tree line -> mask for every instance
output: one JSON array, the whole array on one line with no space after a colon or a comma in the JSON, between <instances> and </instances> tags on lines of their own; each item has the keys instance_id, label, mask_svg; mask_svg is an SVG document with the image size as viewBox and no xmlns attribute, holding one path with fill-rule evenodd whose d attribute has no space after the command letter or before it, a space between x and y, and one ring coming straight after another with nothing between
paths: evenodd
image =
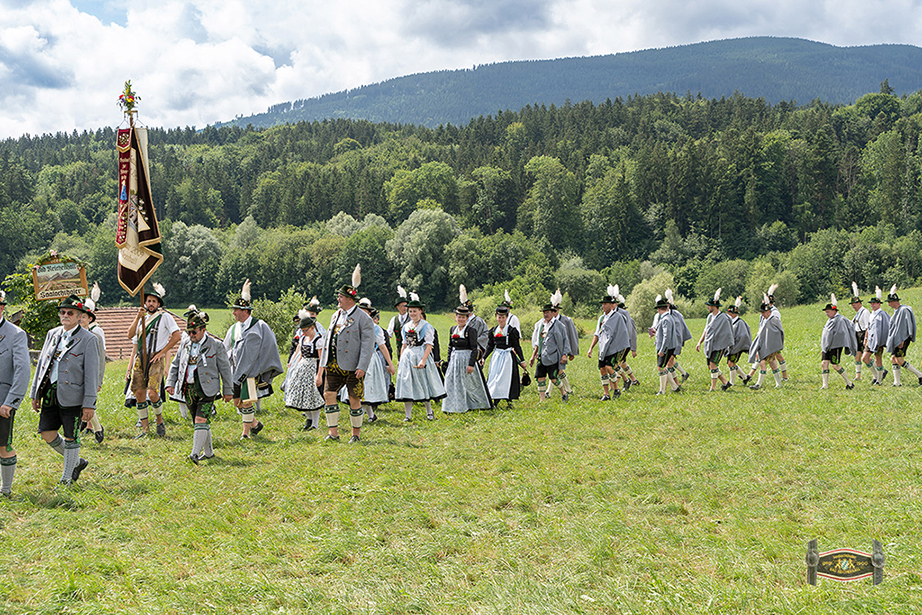
<instances>
[{"instance_id":1,"label":"tree line","mask_svg":"<svg viewBox=\"0 0 922 615\"><path fill-rule=\"evenodd\" d=\"M809 302L856 281L864 288L915 283L922 274L914 256L922 245L919 133L922 122L922 92L896 98L886 82L851 105L768 103L739 95L718 99L660 94L589 103L526 107L439 128L345 120L302 123L258 129L233 126L150 131L151 188L162 222L165 262L157 276L177 303L219 304L249 276L256 294L274 300L290 289L332 303L331 290L347 279L356 262L362 262L368 293L377 304L388 305L398 282L419 292L434 307L451 307L459 282L491 298L507 287L521 300L535 301L560 284L577 308L594 309L595 289L617 281L625 289L667 272L684 298L709 295L708 285L748 284L750 276L787 276L791 302ZM0 141L0 272L14 273L50 247L86 261L103 288L103 306L130 301L115 280L113 232L116 187L114 129L30 137Z\"/></svg>"}]
</instances>

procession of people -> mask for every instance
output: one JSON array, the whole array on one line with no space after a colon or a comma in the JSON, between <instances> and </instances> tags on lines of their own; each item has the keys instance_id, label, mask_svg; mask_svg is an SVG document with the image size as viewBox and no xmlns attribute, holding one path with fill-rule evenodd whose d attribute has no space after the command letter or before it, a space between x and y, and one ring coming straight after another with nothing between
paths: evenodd
<instances>
[{"instance_id":1,"label":"procession of people","mask_svg":"<svg viewBox=\"0 0 922 615\"><path fill-rule=\"evenodd\" d=\"M209 314L191 304L184 315L186 331L181 331L164 309L164 287L155 284L125 334L135 346L129 371L141 437L147 435L152 412L158 436L165 436L162 395L180 403L183 417L191 420L193 435L189 460L196 465L215 456L211 427L218 399L234 405L242 420L241 440L253 440L263 429L261 402L273 394L273 380L285 373L281 386L285 407L305 415L305 430L321 429L321 409L327 431L325 442L339 442L340 404L348 407L352 444L361 442L363 422L375 423L379 407L392 401L404 402L404 421L412 421L414 404L422 404L430 421L438 408L447 415L512 405L535 378L538 401L550 399L556 388L565 403L573 392L566 370L580 352L576 324L560 312L563 296L558 289L542 308L542 318L533 325L531 358L527 359L521 345L522 336L509 293L494 312L495 326L489 327L478 315L462 284L443 361L437 329L426 320L425 305L416 293L397 286L396 314L384 328L379 323L380 311L360 295L361 268L357 266L350 281L335 290L337 306L326 329L317 321L322 308L315 295L295 316L287 366L283 368L275 334L265 321L254 318L249 279L231 306L234 322L223 338L208 333ZM105 367L105 335L96 322L98 285L87 299L73 295L61 301L58 311L60 325L48 331L29 390L30 368L26 334L4 318L5 293L0 294L0 497L10 495L17 461L12 432L16 411L27 393L40 416L38 430L44 441L64 459L60 484L75 483L91 462L81 456L81 431L103 443L105 435L96 407ZM894 315L882 311L883 293L878 286L867 311L854 283L850 304L856 315L850 319L840 314L834 293L823 309L828 318L819 336L821 389L828 389L830 370L837 372L851 391L865 366L872 375L871 385L881 385L892 370L893 386L902 386L902 370L910 371L922 383L922 373L906 360L907 347L915 340L916 324L912 308L902 304L895 285L885 299ZM705 303L709 314L695 350L702 353L710 378L709 392L728 391L738 383L759 391L770 368L776 388L788 380L783 356L784 331L771 286L758 307L759 321L755 335L740 315L741 297L722 310L720 288ZM586 356L591 358L597 345L602 402L613 402L639 383L627 359L637 357L637 328L617 285L609 285L600 300L601 308ZM691 334L669 288L655 299L656 315L648 330L653 340L660 395L680 391L689 374L677 362ZM842 354L855 357L854 382L842 363ZM889 370L883 366L883 351L891 354Z\"/></svg>"}]
</instances>

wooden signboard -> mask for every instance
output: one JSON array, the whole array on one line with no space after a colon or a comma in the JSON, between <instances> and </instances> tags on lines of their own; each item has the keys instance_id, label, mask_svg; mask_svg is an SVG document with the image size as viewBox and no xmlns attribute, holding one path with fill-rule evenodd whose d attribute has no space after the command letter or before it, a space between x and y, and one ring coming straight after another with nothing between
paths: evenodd
<instances>
[{"instance_id":1,"label":"wooden signboard","mask_svg":"<svg viewBox=\"0 0 922 615\"><path fill-rule=\"evenodd\" d=\"M85 268L79 263L71 259L55 255L43 260L33 267L33 281L35 297L38 301L63 299L71 295L76 295L82 298L89 295L89 291Z\"/></svg>"},{"instance_id":2,"label":"wooden signboard","mask_svg":"<svg viewBox=\"0 0 922 615\"><path fill-rule=\"evenodd\" d=\"M876 585L883 581L883 570L885 559L881 544L878 540L873 540L872 553L867 553L848 548L842 548L819 553L816 539L808 543L806 561L808 568L808 582L813 585L817 585L817 578L841 581L851 581L869 578L873 578L873 584Z\"/></svg>"}]
</instances>

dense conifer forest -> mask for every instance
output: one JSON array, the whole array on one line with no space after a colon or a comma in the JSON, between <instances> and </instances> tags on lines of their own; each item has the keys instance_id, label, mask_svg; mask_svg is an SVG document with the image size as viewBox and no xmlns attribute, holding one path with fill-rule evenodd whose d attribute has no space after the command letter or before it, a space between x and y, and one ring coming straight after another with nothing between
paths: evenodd
<instances>
[{"instance_id":1,"label":"dense conifer forest","mask_svg":"<svg viewBox=\"0 0 922 615\"><path fill-rule=\"evenodd\" d=\"M751 303L773 281L780 281L779 297L788 304L817 300L831 291L844 294L853 279L863 289L916 283L922 275L922 207L920 201L922 91L898 98L886 82L851 105L777 103L737 95L719 99L661 94L555 106L533 106L435 128L342 119L258 128L151 129L150 154L153 195L162 220L164 263L155 277L169 289L171 304L219 305L249 277L256 295L276 300L289 289L333 303L332 290L345 281L358 261L364 268L363 292L379 305L391 305L396 283L417 291L433 308L453 305L459 282L473 290L481 305L490 306L507 287L519 304L538 304L559 285L576 311L593 312L606 283L619 283L625 296L670 283L689 304L723 286L725 297L741 294ZM116 189L115 130L34 136L0 141L0 274L20 270L49 247L88 262L90 279L101 282L104 306L131 301L115 281L114 213Z\"/></svg>"}]
</instances>

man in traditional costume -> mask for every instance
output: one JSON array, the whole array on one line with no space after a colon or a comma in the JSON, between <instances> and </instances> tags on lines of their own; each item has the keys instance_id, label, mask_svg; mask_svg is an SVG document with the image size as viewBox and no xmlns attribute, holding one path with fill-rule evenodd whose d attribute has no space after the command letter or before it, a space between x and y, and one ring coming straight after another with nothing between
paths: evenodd
<instances>
[{"instance_id":1,"label":"man in traditional costume","mask_svg":"<svg viewBox=\"0 0 922 615\"><path fill-rule=\"evenodd\" d=\"M15 415L29 387L29 379L31 368L27 335L23 330L9 322L4 316L6 301L6 293L0 290L0 497L10 497L17 461L17 454L13 444L13 434Z\"/></svg>"},{"instance_id":2,"label":"man in traditional costume","mask_svg":"<svg viewBox=\"0 0 922 615\"><path fill-rule=\"evenodd\" d=\"M888 371L883 367L882 358L889 335L890 316L887 312L881 309L882 299L882 291L879 287L875 287L875 296L869 300L871 307L871 314L867 330L864 353L862 359L867 367L874 370L874 376L871 384L882 385Z\"/></svg>"},{"instance_id":3,"label":"man in traditional costume","mask_svg":"<svg viewBox=\"0 0 922 615\"><path fill-rule=\"evenodd\" d=\"M626 302L624 296L619 293L617 297L618 301L618 313L622 315L625 321L629 336L630 344L629 348L625 349L620 358L619 364L621 368L620 372L623 382L625 392L632 386L637 386L639 382L632 369L627 362L628 353L634 358L637 354L637 327L636 323L626 308Z\"/></svg>"},{"instance_id":4,"label":"man in traditional costume","mask_svg":"<svg viewBox=\"0 0 922 615\"><path fill-rule=\"evenodd\" d=\"M674 371L670 371L670 366L674 361L676 350L681 347L682 332L678 330L679 324L670 309L670 302L661 295L657 295L655 307L658 317L655 323L654 342L657 355L657 367L659 371L660 385L657 395L665 395L667 383L675 393L680 391L680 385L675 381Z\"/></svg>"},{"instance_id":5,"label":"man in traditional costume","mask_svg":"<svg viewBox=\"0 0 922 615\"><path fill-rule=\"evenodd\" d=\"M403 343L403 328L410 319L408 312L408 306L407 292L401 285L397 286L398 297L395 302L394 306L398 313L391 318L386 329L389 339L395 339L395 355L399 361L400 354Z\"/></svg>"},{"instance_id":6,"label":"man in traditional costume","mask_svg":"<svg viewBox=\"0 0 922 615\"><path fill-rule=\"evenodd\" d=\"M343 285L337 292L338 309L332 316L325 348L321 361L325 379L324 387L325 413L328 429L327 441L339 441L338 427L339 409L336 395L344 385L348 393L352 434L349 443L359 443L363 418L362 400L363 396L363 381L375 349L374 323L369 315L357 306L357 289L361 282L361 269L358 264L353 272L351 285ZM318 373L318 381L323 378Z\"/></svg>"},{"instance_id":7,"label":"man in traditional costume","mask_svg":"<svg viewBox=\"0 0 922 615\"><path fill-rule=\"evenodd\" d=\"M104 331L96 322L96 316L97 302L101 294L98 283L94 283L94 287L91 291L90 298L85 300L84 305L86 310L81 316L81 326L95 334L98 338L99 360L99 370L97 394L103 383L106 364L106 348ZM97 443L102 443L104 439L104 429L99 420L98 407L89 425L81 425L88 433L92 432Z\"/></svg>"},{"instance_id":8,"label":"man in traditional costume","mask_svg":"<svg viewBox=\"0 0 922 615\"><path fill-rule=\"evenodd\" d=\"M544 401L547 397L548 388L547 383L548 377L559 388L564 402L569 401L569 394L560 375L565 370L570 352L569 336L565 326L558 320L558 312L552 298L552 302L543 306L543 319L536 324L532 340L533 346L533 353L530 360L530 366L534 365L537 358L538 362L535 375L539 396L539 401Z\"/></svg>"},{"instance_id":9,"label":"man in traditional costume","mask_svg":"<svg viewBox=\"0 0 922 615\"><path fill-rule=\"evenodd\" d=\"M257 401L273 394L272 379L283 373L283 369L275 335L266 323L252 316L251 284L248 278L243 285L240 295L231 306L235 322L229 329L224 339L224 346L231 363L233 388L232 397L234 404L242 418L242 432L241 439L249 439L259 433L265 426L255 418Z\"/></svg>"},{"instance_id":10,"label":"man in traditional costume","mask_svg":"<svg viewBox=\"0 0 922 615\"><path fill-rule=\"evenodd\" d=\"M620 360L625 350L630 350L630 337L627 327L627 321L618 311L618 286L608 285L607 293L601 300L603 314L598 317L596 329L586 356L591 359L593 350L599 344L599 358L598 365L603 393L601 401L608 401L621 395L617 382L621 369Z\"/></svg>"},{"instance_id":11,"label":"man in traditional costume","mask_svg":"<svg viewBox=\"0 0 922 615\"><path fill-rule=\"evenodd\" d=\"M573 361L579 353L579 336L578 331L574 322L571 318L562 313L561 308L563 297L559 287L552 296L551 301L555 309L555 318L564 326L568 340L569 351L568 352L568 360ZM572 394L573 390L568 380L565 368L559 372L559 377L568 396Z\"/></svg>"},{"instance_id":12,"label":"man in traditional costume","mask_svg":"<svg viewBox=\"0 0 922 615\"><path fill-rule=\"evenodd\" d=\"M204 311L196 310L187 317L186 333L172 361L166 383L166 390L171 396L180 392L193 419L193 445L189 459L198 466L200 460L214 457L210 420L214 412L214 402L220 395L226 403L233 399L233 375L225 346L220 339L208 334L206 330L209 317Z\"/></svg>"},{"instance_id":13,"label":"man in traditional costume","mask_svg":"<svg viewBox=\"0 0 922 615\"><path fill-rule=\"evenodd\" d=\"M905 359L909 345L914 341L916 333L916 323L913 310L910 306L901 304L895 283L891 289L887 299L888 304L894 311L890 321L887 348L892 355L891 359L893 374L893 386L901 386L901 368L905 367L919 379L920 386L922 383L922 373L908 362Z\"/></svg>"},{"instance_id":14,"label":"man in traditional costume","mask_svg":"<svg viewBox=\"0 0 922 615\"><path fill-rule=\"evenodd\" d=\"M846 382L846 389L853 389L854 385L845 373L845 368L840 366L842 351L847 355L857 353L857 342L852 324L845 317L838 313L836 294L832 294L830 301L824 308L827 318L821 337L821 353L822 389L828 389L830 364Z\"/></svg>"},{"instance_id":15,"label":"man in traditional costume","mask_svg":"<svg viewBox=\"0 0 922 615\"><path fill-rule=\"evenodd\" d=\"M862 301L858 292L858 287L856 283L852 282L853 295L850 302L851 306L856 312L852 322L855 334L857 351L855 354L855 375L854 380L858 382L861 378L862 358L864 352L868 327L870 322L870 312L862 305Z\"/></svg>"},{"instance_id":16,"label":"man in traditional costume","mask_svg":"<svg viewBox=\"0 0 922 615\"><path fill-rule=\"evenodd\" d=\"M748 352L752 342L751 335L751 330L748 324L743 319L739 317L739 311L742 301L742 297L738 295L734 304L728 307L726 311L730 318L733 334L733 343L728 353L727 363L729 370L729 380L731 384L735 383L735 377L738 372L742 380L742 384L745 385L749 382L750 378L739 366L739 362L742 354Z\"/></svg>"},{"instance_id":17,"label":"man in traditional costume","mask_svg":"<svg viewBox=\"0 0 922 615\"><path fill-rule=\"evenodd\" d=\"M780 310L776 307L774 293L779 284L775 283L770 286L767 294L772 314L776 316L780 324L781 320ZM788 379L788 375L786 361L782 354L779 352L777 356L778 368L781 374L782 382L786 382ZM782 328L783 331L783 324L781 324Z\"/></svg>"},{"instance_id":18,"label":"man in traditional costume","mask_svg":"<svg viewBox=\"0 0 922 615\"><path fill-rule=\"evenodd\" d=\"M727 354L733 343L733 336L732 323L729 315L721 311L720 296L722 289L719 288L711 299L705 303L709 313L706 321L705 328L695 350L699 352L703 344L708 368L710 372L710 386L709 391L716 391L716 385L719 379L724 391L728 390L732 385L722 374L719 367L720 360Z\"/></svg>"},{"instance_id":19,"label":"man in traditional costume","mask_svg":"<svg viewBox=\"0 0 922 615\"><path fill-rule=\"evenodd\" d=\"M139 311L127 332L127 337L137 341L136 359L131 381L131 388L137 401L136 409L142 430L138 437L143 437L149 432L149 410L153 410L156 418L156 435L163 437L166 433L162 412L163 401L160 397L160 386L165 374L165 359L181 339L181 333L173 318L163 310L165 290L161 285L155 283L153 292L146 293L144 305ZM144 334L143 338L138 334L141 317L145 317Z\"/></svg>"},{"instance_id":20,"label":"man in traditional costume","mask_svg":"<svg viewBox=\"0 0 922 615\"><path fill-rule=\"evenodd\" d=\"M68 485L76 481L89 463L80 456L79 424L81 420L88 423L92 420L97 400L99 359L98 354L98 337L79 325L80 315L86 309L80 297L72 295L60 302L58 314L61 325L48 331L39 357L30 392L33 409L40 413L38 430L43 440L63 457L63 471L60 483Z\"/></svg>"},{"instance_id":21,"label":"man in traditional costume","mask_svg":"<svg viewBox=\"0 0 922 615\"><path fill-rule=\"evenodd\" d=\"M751 361L758 361L759 375L755 384L750 385L750 389L757 390L761 389L762 383L767 372L768 367L772 367L772 372L777 388L782 387L782 379L778 362L779 352L784 348L784 333L779 317L772 312L772 307L768 297L765 293L760 308L760 323L756 336L751 345L748 353Z\"/></svg>"},{"instance_id":22,"label":"man in traditional costume","mask_svg":"<svg viewBox=\"0 0 922 615\"><path fill-rule=\"evenodd\" d=\"M664 295L669 305L669 311L676 323L674 331L678 341L678 345L673 356L670 361L669 372L673 374L673 378L678 382L674 375L677 370L681 375L681 382L684 383L689 377L689 373L679 364L679 357L686 342L692 339L692 336L683 315L676 307L673 292L670 288L667 288Z\"/></svg>"}]
</instances>

